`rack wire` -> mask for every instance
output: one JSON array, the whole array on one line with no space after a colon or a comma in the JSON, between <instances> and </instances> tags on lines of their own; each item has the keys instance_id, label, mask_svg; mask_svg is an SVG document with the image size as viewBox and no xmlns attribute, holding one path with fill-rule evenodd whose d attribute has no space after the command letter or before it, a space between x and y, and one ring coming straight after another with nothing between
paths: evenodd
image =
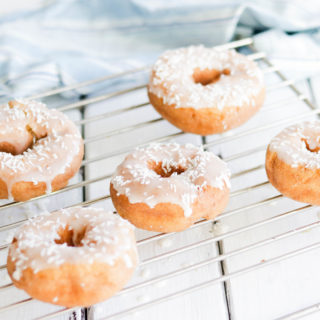
<instances>
[{"instance_id":1,"label":"rack wire","mask_svg":"<svg viewBox=\"0 0 320 320\"><path fill-rule=\"evenodd\" d=\"M293 98L287 98L264 107L260 112L267 110L276 110L279 106L293 102L301 101L309 107L310 111L281 120L274 121L255 128L244 130L235 135L232 130L229 135L209 142L203 139L202 147L207 148L233 141L242 137L253 135L278 126L287 124L319 114L320 112L296 87L293 81L287 79L268 59L264 53L255 51L252 37L216 47L223 49L236 49L245 48L251 52L247 55L251 60L261 61L265 64L264 73L277 75L279 81L268 86L266 92L271 92L280 88L289 87L295 95ZM320 242L315 242L307 246L289 251L265 261L254 264L189 287L159 298L124 309L107 316L105 319L118 319L124 316L207 287L219 283L225 282L231 279L267 266L293 257L320 248ZM237 249L178 269L131 285L126 287L115 296L120 296L165 280L169 280L198 268L216 263L220 263L245 252L292 237L301 232L314 229L320 227L320 221L316 221L241 247ZM212 237L208 239L201 240L145 259L140 262L141 267L170 257L174 258L178 255L188 251L221 241L244 232L268 225L295 215L310 211L314 207L302 204L299 208L282 212L267 218ZM29 98L35 99L44 98L115 79L121 79L140 72L148 72L150 66L146 66L97 79L55 89L35 95ZM89 105L145 88L146 84L136 84L122 90L105 93L98 96L86 98L57 108L62 111L84 108ZM93 142L112 137L164 121L161 117L129 126L106 132L84 139L86 145ZM76 124L81 126L145 107L149 105L148 101L127 107L105 112L98 115L78 120ZM245 211L278 201L283 196L278 194L244 206L226 211L214 220L217 221L232 217ZM29 200L28 203L60 194L79 188L84 188L96 182L110 179L110 174L103 174L98 177L74 183L61 190ZM129 146L114 152L106 152L84 160L82 164L82 169L95 162L112 157L124 154L131 150L136 146ZM297 319L320 311L320 302L309 307L278 319ZM225 161L244 160L248 156L265 150L266 144L224 158ZM150 235L136 242L141 251L144 245L162 239L174 237L175 233ZM18 308L22 308L34 300L31 298L27 298L8 305L0 307L0 314ZM263 182L240 189L231 193L230 198L268 186L268 180ZM78 308L63 308L41 317L41 319L50 319L64 314L68 314ZM16 228L28 219L22 219L18 221L0 226L0 233ZM244 175L261 169L264 165L258 165L233 174L232 179L240 177ZM111 196L106 195L101 197L83 201L74 205L90 205L104 201ZM183 131L160 136L156 141L167 141L185 135ZM12 202L0 206L0 211L10 208L17 208L27 203ZM200 220L188 229L194 229L212 223L212 221ZM14 290L12 282L0 286L0 292L10 289ZM5 251L10 243L0 244L0 253ZM5 261L0 261L0 271L6 268ZM150 139L147 143L154 141L154 139Z\"/></svg>"}]
</instances>

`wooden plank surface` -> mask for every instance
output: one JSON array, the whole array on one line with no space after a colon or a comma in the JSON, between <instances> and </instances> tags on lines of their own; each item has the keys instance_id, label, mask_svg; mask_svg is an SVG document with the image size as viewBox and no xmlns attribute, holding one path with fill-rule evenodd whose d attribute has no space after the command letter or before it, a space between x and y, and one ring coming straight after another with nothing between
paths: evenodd
<instances>
[{"instance_id":1,"label":"wooden plank surface","mask_svg":"<svg viewBox=\"0 0 320 320\"><path fill-rule=\"evenodd\" d=\"M127 315L122 319L229 319L226 297L227 298L231 319L274 319L319 302L320 298L318 291L320 280L318 272L320 265L320 249L296 257L232 279L226 282L227 296L223 284L213 285L191 294ZM275 201L248 209L228 217L222 217L219 221L202 227L171 235L165 240L154 241L139 247L140 260L142 261L200 241L231 232L267 220L271 222L225 238L218 243L215 242L138 268L133 278L128 285L134 285L219 255L219 249L223 254L232 252L296 228L318 221L320 217L318 208L303 213L286 215L281 219L275 219L278 215L305 206L284 197ZM116 296L89 309L88 319L98 319L162 297L221 276L268 260L304 246L320 241L319 228L306 232L301 232L292 237L233 256L225 261L222 269L219 263L211 264L173 278L150 285L126 294ZM145 142L180 131L165 121L152 121L160 117L149 105L85 125L84 138L88 139L107 132L113 133L86 145L86 161L102 155L111 155ZM266 146L272 137L284 127L284 123L262 130L263 126L289 119L289 115L300 115L309 110L303 102L297 100L291 90L286 88L268 91L266 103L256 116L239 128L223 134L207 137L206 142L214 142L218 139L224 139L224 143L217 143L209 149L224 158L258 147ZM11 223L46 210L51 210L86 200L92 200L109 194L109 178L104 178L82 190L81 188L15 209L3 211L0 218L0 225ZM261 167L232 179L232 192L267 181L263 166L265 151L261 150L228 162L233 174L238 174L247 169L252 169L260 165ZM145 89L86 106L84 116L88 118L148 101ZM280 194L272 186L265 184L259 187L231 198L226 213ZM1 319L30 319L57 310L57 307L35 301L13 311L1 314ZM111 174L124 157L125 152L87 165L84 172L86 179L92 179ZM309 97L319 104L319 78L315 77L308 82L300 82L297 87ZM28 297L21 291L12 288L5 291L0 291L0 307ZM200 145L202 138L189 134L173 139L182 143L189 142ZM148 125L118 134L116 130L138 125L145 121L151 121ZM0 236L0 245L9 241L12 232L2 232ZM109 198L94 205L114 210ZM275 75L266 76L267 84L271 86L280 81ZM136 230L137 239L142 239L153 234L142 230ZM4 268L0 273L0 286L9 282ZM68 113L73 120L79 120L82 116L78 110ZM5 263L6 251L2 250L0 254L0 265ZM56 319L67 319L70 315L64 315ZM72 182L82 180L79 174ZM312 315L307 319L318 319L317 315ZM51 105L62 103L50 100ZM243 135L247 130L251 130L251 134ZM76 317L80 318L80 311L76 311ZM238 138L231 141L227 140L233 136Z\"/></svg>"}]
</instances>

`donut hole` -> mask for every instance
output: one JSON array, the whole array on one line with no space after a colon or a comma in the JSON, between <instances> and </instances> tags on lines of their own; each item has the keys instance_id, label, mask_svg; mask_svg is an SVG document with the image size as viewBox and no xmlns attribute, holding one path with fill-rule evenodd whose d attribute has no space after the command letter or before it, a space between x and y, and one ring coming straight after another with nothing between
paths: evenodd
<instances>
[{"instance_id":1,"label":"donut hole","mask_svg":"<svg viewBox=\"0 0 320 320\"><path fill-rule=\"evenodd\" d=\"M16 146L15 146L8 142L1 142L0 145L0 152L9 153L15 156L16 155L18 155L24 152L26 150L24 150L21 152L18 151L20 150L17 150Z\"/></svg>"},{"instance_id":2,"label":"donut hole","mask_svg":"<svg viewBox=\"0 0 320 320\"><path fill-rule=\"evenodd\" d=\"M149 165L149 169L153 170L155 173L163 178L167 178L171 176L171 175L175 173L178 175L186 171L186 169L180 166L163 166L163 163L161 162L155 163L157 162L150 162Z\"/></svg>"},{"instance_id":3,"label":"donut hole","mask_svg":"<svg viewBox=\"0 0 320 320\"><path fill-rule=\"evenodd\" d=\"M318 153L320 150L320 146L318 145L314 147L311 147L311 143L309 143L307 139L302 139L302 141L303 141L305 145L307 150L313 153Z\"/></svg>"},{"instance_id":4,"label":"donut hole","mask_svg":"<svg viewBox=\"0 0 320 320\"><path fill-rule=\"evenodd\" d=\"M43 135L38 135L32 128L29 124L28 126L27 124L26 129L30 134L32 136L32 140L28 147L23 151L25 151L33 147L38 141L47 137L48 136L47 133L41 134Z\"/></svg>"},{"instance_id":5,"label":"donut hole","mask_svg":"<svg viewBox=\"0 0 320 320\"><path fill-rule=\"evenodd\" d=\"M230 69L217 70L215 69L207 69L201 70L197 67L194 71L193 75L193 79L195 83L199 83L204 86L214 83L218 81L222 75L230 75Z\"/></svg>"},{"instance_id":6,"label":"donut hole","mask_svg":"<svg viewBox=\"0 0 320 320\"><path fill-rule=\"evenodd\" d=\"M60 245L65 244L68 246L73 247L79 247L84 245L81 242L86 232L86 228L85 227L80 230L75 231L75 230L71 228L67 225L65 228L61 228L58 230L58 234L59 238L54 240L56 244Z\"/></svg>"},{"instance_id":7,"label":"donut hole","mask_svg":"<svg viewBox=\"0 0 320 320\"><path fill-rule=\"evenodd\" d=\"M37 136L31 127L32 126L26 125L25 129L30 135L29 134L29 139L26 139L25 136L20 137L20 140L25 142L19 147L9 141L7 142L5 141L0 143L0 152L10 153L10 154L14 155L14 156L23 154L24 152L33 147L33 146L36 142L42 138L47 137L45 136L41 137L37 137Z\"/></svg>"}]
</instances>

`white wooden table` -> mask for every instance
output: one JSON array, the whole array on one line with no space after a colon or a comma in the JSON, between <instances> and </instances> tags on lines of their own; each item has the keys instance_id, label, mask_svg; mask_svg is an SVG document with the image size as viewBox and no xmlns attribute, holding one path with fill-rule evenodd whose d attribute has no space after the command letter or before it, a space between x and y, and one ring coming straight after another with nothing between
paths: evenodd
<instances>
[{"instance_id":1,"label":"white wooden table","mask_svg":"<svg viewBox=\"0 0 320 320\"><path fill-rule=\"evenodd\" d=\"M0 209L0 296L0 319L31 319L42 317L60 319L168 319L278 319L305 308L311 312L317 308L307 309L320 302L320 242L320 208L310 208L306 205L283 197L268 183L264 169L265 147L273 136L289 123L299 121L298 116L309 120L317 115L304 116L312 110L273 70L262 61L262 55L251 56L256 59L264 70L268 90L265 104L258 114L241 127L221 135L202 137L182 133L159 116L147 102L146 88L142 88L108 98L103 94L114 91L107 80L105 90L99 91L100 101L92 103L85 98L79 104L81 108L70 107L68 115L82 126L86 147L84 164L78 176L73 179L68 190L28 203ZM92 205L113 209L109 196L109 177L128 151L136 145L159 139L171 139L183 143L206 144L206 148L216 153L227 161L232 171L232 193L227 210L213 222L201 222L191 229L175 234L161 235L136 229L140 258L140 264L133 278L123 291L109 300L83 311L76 309L71 311L32 300L24 293L11 286L5 270L6 247L15 225L9 225L45 210L51 210L87 201ZM320 78L314 78L295 84L315 105L320 102L319 89ZM145 84L147 72L143 72L123 83L123 89ZM76 102L71 98L43 98L50 106L65 105ZM319 312L305 317L309 319L319 319Z\"/></svg>"}]
</instances>

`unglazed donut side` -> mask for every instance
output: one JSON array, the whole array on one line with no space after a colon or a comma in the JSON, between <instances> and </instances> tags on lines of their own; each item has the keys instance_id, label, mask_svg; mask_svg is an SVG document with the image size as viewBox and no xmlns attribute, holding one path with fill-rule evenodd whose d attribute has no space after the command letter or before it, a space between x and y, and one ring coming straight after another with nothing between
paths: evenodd
<instances>
[{"instance_id":1,"label":"unglazed donut side","mask_svg":"<svg viewBox=\"0 0 320 320\"><path fill-rule=\"evenodd\" d=\"M31 296L42 301L67 307L81 306L86 307L103 301L111 297L123 287L131 277L135 269L137 262L137 255L132 249L129 254L133 264L133 268L128 268L122 258L116 260L113 266L107 265L103 263L96 262L92 264L64 264L56 268L51 268L34 273L32 269L28 268L22 271L21 279L17 281L11 276L15 270L15 264L9 256L7 262L8 272L15 286L25 291Z\"/></svg>"},{"instance_id":2,"label":"unglazed donut side","mask_svg":"<svg viewBox=\"0 0 320 320\"><path fill-rule=\"evenodd\" d=\"M229 188L226 186L222 189L207 187L202 192L193 204L192 209L193 214L189 217L185 217L183 209L179 205L170 203L160 203L152 208L145 203L130 203L128 197L122 194L118 194L111 182L110 187L110 194L114 205L119 215L131 222L131 223L137 227L145 230L168 233L181 231L186 229L202 218L209 220L213 219L223 211L227 204L229 199Z\"/></svg>"},{"instance_id":3,"label":"unglazed donut side","mask_svg":"<svg viewBox=\"0 0 320 320\"><path fill-rule=\"evenodd\" d=\"M161 116L168 121L185 132L188 132L202 135L206 135L225 132L226 131L239 126L249 120L261 107L265 98L265 89L263 88L259 94L255 98L255 105L247 104L243 105L240 107L235 106L225 107L224 109L220 110L216 108L203 108L199 109L189 108L178 108L174 105L170 105L163 103L163 99L156 96L156 95L149 91L148 92L149 99L151 103Z\"/></svg>"},{"instance_id":4,"label":"unglazed donut side","mask_svg":"<svg viewBox=\"0 0 320 320\"><path fill-rule=\"evenodd\" d=\"M74 207L60 210L49 214L38 216L22 225L16 233L10 246L7 261L7 270L15 286L25 291L32 297L47 302L67 307L80 306L88 306L105 300L121 289L130 278L135 269L138 260L134 229L129 223L118 216L99 208L88 208Z\"/></svg>"},{"instance_id":5,"label":"unglazed donut side","mask_svg":"<svg viewBox=\"0 0 320 320\"><path fill-rule=\"evenodd\" d=\"M272 151L268 148L266 155L266 160L265 167L268 178L272 185L284 195L297 201L316 205L320 205L320 169L310 169L303 166L293 167L280 159L276 152Z\"/></svg>"}]
</instances>

